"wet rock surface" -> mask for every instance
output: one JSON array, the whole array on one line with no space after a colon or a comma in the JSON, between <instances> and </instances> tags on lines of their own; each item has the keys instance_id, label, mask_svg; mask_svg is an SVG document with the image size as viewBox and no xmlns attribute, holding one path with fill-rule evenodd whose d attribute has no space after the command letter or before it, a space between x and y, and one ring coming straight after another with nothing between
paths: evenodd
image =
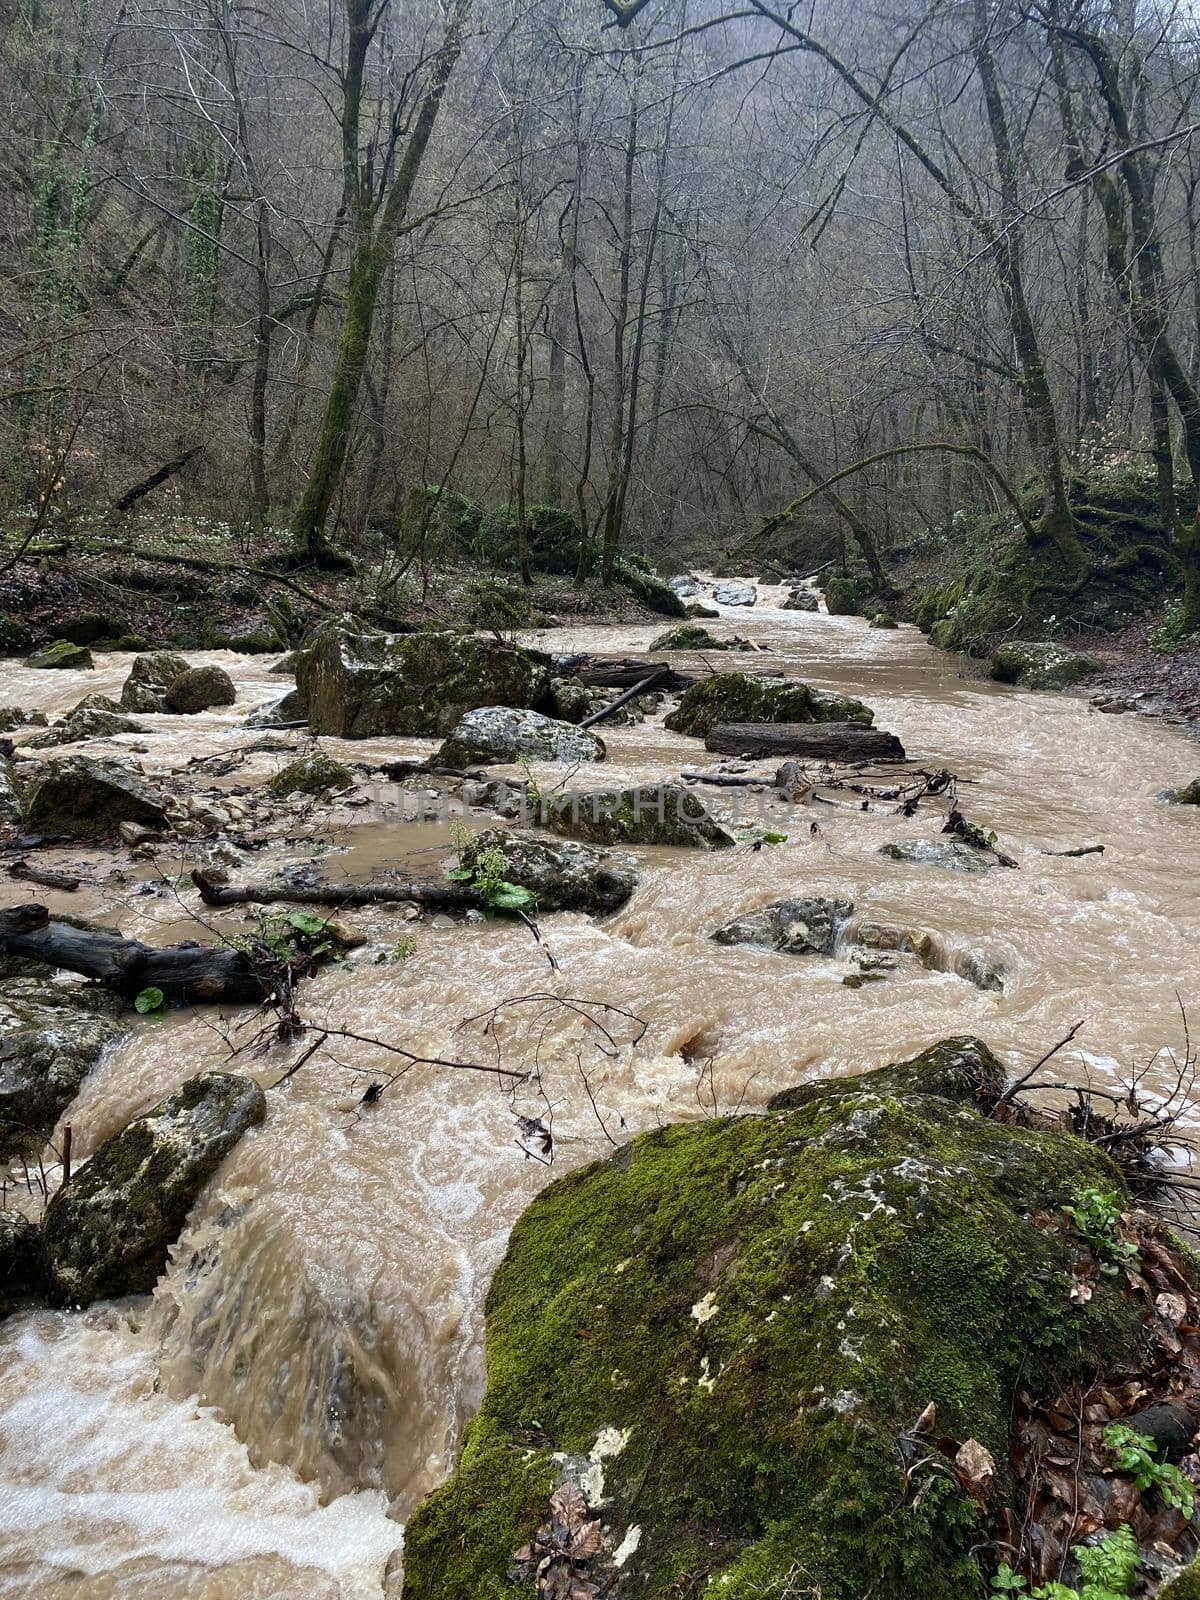
<instances>
[{"instance_id":1,"label":"wet rock surface","mask_svg":"<svg viewBox=\"0 0 1200 1600\"><path fill-rule=\"evenodd\" d=\"M855 909L848 900L813 897L796 897L773 903L742 915L722 925L711 936L715 943L727 945L756 945L791 954L833 954L840 931Z\"/></svg>"},{"instance_id":2,"label":"wet rock surface","mask_svg":"<svg viewBox=\"0 0 1200 1600\"><path fill-rule=\"evenodd\" d=\"M112 1015L116 1006L103 994L90 994L85 1003L83 990L58 987L44 978L11 978L0 982L0 1161L21 1154L32 1157L40 1150L103 1052L124 1031Z\"/></svg>"},{"instance_id":3,"label":"wet rock surface","mask_svg":"<svg viewBox=\"0 0 1200 1600\"><path fill-rule=\"evenodd\" d=\"M31 782L25 801L25 821L29 829L76 837L89 837L115 831L122 821L134 822L150 828L164 828L168 822L162 795L140 775L121 763L82 756L47 761Z\"/></svg>"},{"instance_id":4,"label":"wet rock surface","mask_svg":"<svg viewBox=\"0 0 1200 1600\"><path fill-rule=\"evenodd\" d=\"M726 581L715 584L712 593L713 600L719 605L742 606L751 607L757 604L758 594L756 585L746 582Z\"/></svg>"},{"instance_id":5,"label":"wet rock surface","mask_svg":"<svg viewBox=\"0 0 1200 1600\"><path fill-rule=\"evenodd\" d=\"M235 704L236 690L232 679L224 669L218 666L202 666L189 669L172 679L167 688L165 698L167 710L182 714L195 714L216 707Z\"/></svg>"},{"instance_id":6,"label":"wet rock surface","mask_svg":"<svg viewBox=\"0 0 1200 1600\"><path fill-rule=\"evenodd\" d=\"M812 590L797 587L791 590L780 604L782 609L814 613L820 610L819 598Z\"/></svg>"},{"instance_id":7,"label":"wet rock surface","mask_svg":"<svg viewBox=\"0 0 1200 1600\"><path fill-rule=\"evenodd\" d=\"M22 748L41 749L82 742L91 739L111 738L119 734L139 732L139 727L130 717L107 709L80 705L73 710L63 720L50 727L21 739Z\"/></svg>"},{"instance_id":8,"label":"wet rock surface","mask_svg":"<svg viewBox=\"0 0 1200 1600\"><path fill-rule=\"evenodd\" d=\"M570 910L604 914L620 908L629 898L638 882L634 866L591 846L571 840L549 840L523 830L489 829L477 835L462 853L462 865L471 869L485 852L497 848L505 860L504 878L532 892L538 912Z\"/></svg>"},{"instance_id":9,"label":"wet rock surface","mask_svg":"<svg viewBox=\"0 0 1200 1600\"><path fill-rule=\"evenodd\" d=\"M699 795L681 784L650 784L623 789L604 788L546 800L539 819L549 831L599 844L722 849L734 846L735 838L715 820Z\"/></svg>"},{"instance_id":10,"label":"wet rock surface","mask_svg":"<svg viewBox=\"0 0 1200 1600\"><path fill-rule=\"evenodd\" d=\"M783 678L753 677L745 672L716 673L695 683L686 690L677 708L664 721L669 730L702 738L719 724L845 722L869 728L874 715L870 708L857 700L817 690L801 682Z\"/></svg>"},{"instance_id":11,"label":"wet rock surface","mask_svg":"<svg viewBox=\"0 0 1200 1600\"><path fill-rule=\"evenodd\" d=\"M174 652L154 651L138 655L121 690L120 704L123 709L143 713L161 713L167 710L167 691L174 681L190 670L186 657Z\"/></svg>"},{"instance_id":12,"label":"wet rock surface","mask_svg":"<svg viewBox=\"0 0 1200 1600\"><path fill-rule=\"evenodd\" d=\"M27 657L23 663L27 667L49 670L70 670L89 669L94 667L94 661L90 651L83 645L60 639Z\"/></svg>"},{"instance_id":13,"label":"wet rock surface","mask_svg":"<svg viewBox=\"0 0 1200 1600\"><path fill-rule=\"evenodd\" d=\"M1012 641L1001 646L992 658L989 675L996 681L1033 689L1059 689L1068 687L1103 667L1104 663L1095 656L1052 642Z\"/></svg>"},{"instance_id":14,"label":"wet rock surface","mask_svg":"<svg viewBox=\"0 0 1200 1600\"><path fill-rule=\"evenodd\" d=\"M981 874L991 871L995 861L978 848L956 841L941 839L917 839L889 842L880 847L880 853L894 860L919 865L927 865L967 874Z\"/></svg>"},{"instance_id":15,"label":"wet rock surface","mask_svg":"<svg viewBox=\"0 0 1200 1600\"><path fill-rule=\"evenodd\" d=\"M15 824L20 822L22 815L22 803L12 764L6 756L0 754L0 824L8 823Z\"/></svg>"},{"instance_id":16,"label":"wet rock surface","mask_svg":"<svg viewBox=\"0 0 1200 1600\"><path fill-rule=\"evenodd\" d=\"M435 765L460 768L476 764L511 762L522 756L530 760L580 763L600 761L605 758L606 746L600 737L567 721L549 717L535 711L501 706L487 706L469 711L462 717L435 757Z\"/></svg>"},{"instance_id":17,"label":"wet rock surface","mask_svg":"<svg viewBox=\"0 0 1200 1600\"><path fill-rule=\"evenodd\" d=\"M355 777L348 767L319 752L311 752L288 764L272 777L267 786L269 792L280 797L294 794L323 795L331 791L351 787Z\"/></svg>"},{"instance_id":18,"label":"wet rock surface","mask_svg":"<svg viewBox=\"0 0 1200 1600\"><path fill-rule=\"evenodd\" d=\"M1105 1156L1063 1135L1021 1130L983 1117L976 1099L1002 1084L1001 1066L978 1040L951 1039L892 1069L810 1084L772 1099L766 1114L664 1127L548 1187L518 1222L488 1299L488 1389L452 1479L417 1510L406 1535L406 1600L502 1600L531 1548L554 1570L549 1498L590 1531L574 1580L664 1600L685 1588L751 1600L801 1586L830 1600L885 1594L892 1600L958 1600L986 1589L979 1504L946 1475L913 1507L901 1440L931 1404L938 1431L1006 1463L1011 1409L1034 1347L1045 1389L1119 1351L1138 1352L1146 1334L1115 1284L1101 1278L1085 1304L1071 1302L1079 1238L1036 1221L1062 1212L1083 1189L1121 1184ZM1013 1494L1002 1464L992 1490L993 1512Z\"/></svg>"},{"instance_id":19,"label":"wet rock surface","mask_svg":"<svg viewBox=\"0 0 1200 1600\"><path fill-rule=\"evenodd\" d=\"M202 1188L244 1133L264 1119L266 1104L262 1090L250 1080L225 1073L207 1073L188 1080L181 1088L102 1145L56 1194L48 1207L43 1226L43 1247L52 1296L62 1304L85 1305L97 1299L150 1291L166 1263L167 1256Z\"/></svg>"},{"instance_id":20,"label":"wet rock surface","mask_svg":"<svg viewBox=\"0 0 1200 1600\"><path fill-rule=\"evenodd\" d=\"M553 714L554 706L549 657L537 652L484 639L450 633L391 635L362 631L344 620L322 626L297 660L297 685L308 707L312 732L359 739L385 734L447 736L467 711L488 706L523 707Z\"/></svg>"}]
</instances>

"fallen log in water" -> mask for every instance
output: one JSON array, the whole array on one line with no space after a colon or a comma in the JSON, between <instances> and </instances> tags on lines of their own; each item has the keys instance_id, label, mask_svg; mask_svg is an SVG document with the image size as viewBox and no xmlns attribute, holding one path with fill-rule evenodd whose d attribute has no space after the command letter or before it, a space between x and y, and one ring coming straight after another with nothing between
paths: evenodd
<instances>
[{"instance_id":1,"label":"fallen log in water","mask_svg":"<svg viewBox=\"0 0 1200 1600\"><path fill-rule=\"evenodd\" d=\"M260 1002L272 988L270 975L260 972L246 953L222 944L203 945L195 940L160 948L125 938L114 930L80 928L51 918L46 907L34 901L0 911L0 954L17 955L92 978L131 1000L148 987L161 990L166 1002Z\"/></svg>"},{"instance_id":2,"label":"fallen log in water","mask_svg":"<svg viewBox=\"0 0 1200 1600\"><path fill-rule=\"evenodd\" d=\"M197 868L191 875L204 903L211 907L226 907L234 905L287 903L342 907L409 902L449 909L480 908L484 904L478 892L465 884L430 879L389 881L385 883L293 885L282 882L233 886L222 884Z\"/></svg>"},{"instance_id":3,"label":"fallen log in water","mask_svg":"<svg viewBox=\"0 0 1200 1600\"><path fill-rule=\"evenodd\" d=\"M652 671L643 679L626 690L615 700L584 718L577 726L583 728L588 728L613 714L641 693L660 687L670 669L663 668Z\"/></svg>"},{"instance_id":4,"label":"fallen log in water","mask_svg":"<svg viewBox=\"0 0 1200 1600\"><path fill-rule=\"evenodd\" d=\"M697 674L680 671L674 667L645 660L627 659L605 662L592 659L589 664L579 669L575 675L585 687L631 689L641 684L644 679L652 675L656 676L655 688L676 691L685 689L697 681Z\"/></svg>"},{"instance_id":5,"label":"fallen log in water","mask_svg":"<svg viewBox=\"0 0 1200 1600\"><path fill-rule=\"evenodd\" d=\"M832 723L766 723L720 724L711 729L705 739L705 748L710 752L743 756L752 759L774 756L796 756L849 763L864 761L904 761L906 757L903 745L894 734L856 724Z\"/></svg>"}]
</instances>

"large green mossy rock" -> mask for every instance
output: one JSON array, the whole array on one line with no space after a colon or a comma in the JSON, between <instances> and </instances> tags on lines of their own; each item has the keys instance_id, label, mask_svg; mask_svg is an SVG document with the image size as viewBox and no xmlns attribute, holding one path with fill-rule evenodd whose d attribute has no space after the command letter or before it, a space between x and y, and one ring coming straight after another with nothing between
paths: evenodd
<instances>
[{"instance_id":1,"label":"large green mossy rock","mask_svg":"<svg viewBox=\"0 0 1200 1600\"><path fill-rule=\"evenodd\" d=\"M999 647L993 656L990 667L990 675L994 681L1035 689L1061 689L1072 685L1091 673L1100 670L1104 664L1099 658L1057 643L1012 641Z\"/></svg>"},{"instance_id":2,"label":"large green mossy rock","mask_svg":"<svg viewBox=\"0 0 1200 1600\"><path fill-rule=\"evenodd\" d=\"M668 630L654 639L649 646L650 651L704 651L727 650L735 647L727 640L718 639L702 626L692 623L687 623Z\"/></svg>"},{"instance_id":3,"label":"large green mossy rock","mask_svg":"<svg viewBox=\"0 0 1200 1600\"><path fill-rule=\"evenodd\" d=\"M618 909L628 901L638 881L633 866L585 843L564 839L547 839L523 830L491 829L477 834L462 851L459 866L480 875L499 857L503 858L502 878L531 892L538 912L571 911L606 914Z\"/></svg>"},{"instance_id":4,"label":"large green mossy rock","mask_svg":"<svg viewBox=\"0 0 1200 1600\"><path fill-rule=\"evenodd\" d=\"M349 768L320 752L311 752L288 764L273 776L266 786L270 793L282 797L298 793L309 795L325 795L335 790L347 789L353 786L354 775Z\"/></svg>"},{"instance_id":5,"label":"large green mossy rock","mask_svg":"<svg viewBox=\"0 0 1200 1600\"><path fill-rule=\"evenodd\" d=\"M521 708L490 706L467 711L433 759L436 765L460 769L478 763L486 764L507 763L521 759L556 762L591 763L606 759L606 745L599 736L568 721Z\"/></svg>"},{"instance_id":6,"label":"large green mossy rock","mask_svg":"<svg viewBox=\"0 0 1200 1600\"><path fill-rule=\"evenodd\" d=\"M642 605L653 612L671 617L686 617L686 608L684 602L673 588L635 561L618 561L614 570L613 581L615 585L626 590Z\"/></svg>"},{"instance_id":7,"label":"large green mossy rock","mask_svg":"<svg viewBox=\"0 0 1200 1600\"><path fill-rule=\"evenodd\" d=\"M487 1298L487 1390L454 1476L419 1508L406 1531L406 1600L512 1600L514 1558L550 1520L549 1497L559 1485L577 1483L599 1528L599 1549L576 1569L604 1594L659 1600L689 1594L744 1600L791 1595L837 1600L982 1600L988 1589L975 1554L990 1547L980 1508L941 1472L906 1481L904 1437L930 1402L936 1406L936 1433L983 1444L998 1464L992 1509L1009 1501L1008 1421L1018 1383L1050 1395L1067 1379L1137 1347L1141 1329L1114 1282L1100 1277L1086 1306L1071 1303L1072 1263L1086 1248L1054 1219L1087 1188L1122 1193L1118 1173L1098 1151L1059 1134L1019 1130L982 1116L976 1094L1001 1082L1000 1064L978 1041L957 1038L905 1064L855 1079L827 1080L777 1098L765 1114L663 1127L549 1186L520 1219Z\"/></svg>"},{"instance_id":8,"label":"large green mossy rock","mask_svg":"<svg viewBox=\"0 0 1200 1600\"><path fill-rule=\"evenodd\" d=\"M1200 1561L1199 1559L1176 1578L1159 1590L1158 1600L1200 1600Z\"/></svg>"},{"instance_id":9,"label":"large green mossy rock","mask_svg":"<svg viewBox=\"0 0 1200 1600\"><path fill-rule=\"evenodd\" d=\"M312 732L357 739L383 735L446 736L466 712L481 706L519 706L554 714L549 658L543 654L485 639L446 632L393 635L364 631L347 618L321 626L297 660L297 684L307 707Z\"/></svg>"},{"instance_id":10,"label":"large green mossy rock","mask_svg":"<svg viewBox=\"0 0 1200 1600\"><path fill-rule=\"evenodd\" d=\"M818 691L801 682L780 678L753 677L744 673L716 673L688 687L677 708L664 720L668 730L703 738L720 723L782 723L847 722L870 727L874 713L859 700Z\"/></svg>"},{"instance_id":11,"label":"large green mossy rock","mask_svg":"<svg viewBox=\"0 0 1200 1600\"><path fill-rule=\"evenodd\" d=\"M56 670L69 670L90 669L94 667L92 655L85 645L77 644L65 639L59 639L26 658L24 662L25 667Z\"/></svg>"},{"instance_id":12,"label":"large green mossy rock","mask_svg":"<svg viewBox=\"0 0 1200 1600\"><path fill-rule=\"evenodd\" d=\"M35 1156L49 1138L57 1122L106 1048L121 1035L121 1026L101 1010L115 1008L113 997L103 992L59 987L44 979L14 977L0 984L0 1162L18 1155Z\"/></svg>"},{"instance_id":13,"label":"large green mossy rock","mask_svg":"<svg viewBox=\"0 0 1200 1600\"><path fill-rule=\"evenodd\" d=\"M225 1073L205 1073L188 1080L174 1093L101 1146L55 1195L46 1212L42 1233L44 1257L53 1297L61 1304L86 1305L97 1299L150 1291L165 1266L167 1256L202 1188L244 1133L265 1118L265 1094L252 1080Z\"/></svg>"},{"instance_id":14,"label":"large green mossy rock","mask_svg":"<svg viewBox=\"0 0 1200 1600\"><path fill-rule=\"evenodd\" d=\"M167 818L161 794L136 772L118 762L78 756L45 762L25 798L25 825L31 831L85 838L116 831L121 822L132 822L155 830L166 826Z\"/></svg>"},{"instance_id":15,"label":"large green mossy rock","mask_svg":"<svg viewBox=\"0 0 1200 1600\"><path fill-rule=\"evenodd\" d=\"M721 849L733 847L736 839L714 819L700 795L681 784L665 783L577 792L546 798L541 815L542 825L553 832L598 844Z\"/></svg>"},{"instance_id":16,"label":"large green mossy rock","mask_svg":"<svg viewBox=\"0 0 1200 1600\"><path fill-rule=\"evenodd\" d=\"M161 713L167 710L167 692L175 681L190 670L185 657L175 652L165 651L153 651L139 656L133 664L122 688L119 702L122 709L145 713Z\"/></svg>"},{"instance_id":17,"label":"large green mossy rock","mask_svg":"<svg viewBox=\"0 0 1200 1600\"><path fill-rule=\"evenodd\" d=\"M827 610L830 615L856 615L861 613L862 605L861 592L856 581L847 577L834 576L829 579L824 588L824 596Z\"/></svg>"}]
</instances>

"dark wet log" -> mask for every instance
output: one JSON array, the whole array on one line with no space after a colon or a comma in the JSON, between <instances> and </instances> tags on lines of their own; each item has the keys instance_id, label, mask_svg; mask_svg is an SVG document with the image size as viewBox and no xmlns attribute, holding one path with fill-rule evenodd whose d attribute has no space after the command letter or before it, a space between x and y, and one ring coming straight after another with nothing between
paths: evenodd
<instances>
[{"instance_id":1,"label":"dark wet log","mask_svg":"<svg viewBox=\"0 0 1200 1600\"><path fill-rule=\"evenodd\" d=\"M628 659L603 662L593 658L589 665L581 668L575 675L587 687L623 689L636 687L650 674L660 674L654 687L676 691L683 690L697 681L697 674L684 672L669 666L645 660Z\"/></svg>"},{"instance_id":2,"label":"dark wet log","mask_svg":"<svg viewBox=\"0 0 1200 1600\"><path fill-rule=\"evenodd\" d=\"M582 728L588 728L608 717L642 693L663 686L663 681L670 669L660 668L653 670L644 678L622 693L617 699L583 719L578 725Z\"/></svg>"},{"instance_id":3,"label":"dark wet log","mask_svg":"<svg viewBox=\"0 0 1200 1600\"><path fill-rule=\"evenodd\" d=\"M770 724L719 724L705 737L705 749L715 753L738 755L753 759L775 756L791 756L848 763L864 761L904 761L906 757L901 741L891 733L850 723Z\"/></svg>"},{"instance_id":4,"label":"dark wet log","mask_svg":"<svg viewBox=\"0 0 1200 1600\"><path fill-rule=\"evenodd\" d=\"M51 967L75 972L98 981L131 1000L146 988L159 988L169 1003L255 1002L263 1000L270 987L245 953L221 944L203 945L194 940L163 948L148 946L109 930L80 928L51 918L45 906L32 902L0 911L0 952L29 958Z\"/></svg>"},{"instance_id":5,"label":"dark wet log","mask_svg":"<svg viewBox=\"0 0 1200 1600\"><path fill-rule=\"evenodd\" d=\"M213 908L244 904L267 904L284 903L344 907L410 902L447 909L479 908L483 903L478 893L468 885L430 879L406 880L361 884L322 884L307 886L273 883L233 886L220 884L198 869L192 872L192 879L205 904Z\"/></svg>"},{"instance_id":6,"label":"dark wet log","mask_svg":"<svg viewBox=\"0 0 1200 1600\"><path fill-rule=\"evenodd\" d=\"M81 881L79 877L36 867L22 858L8 865L8 873L15 878L34 883L40 886L70 892L78 890Z\"/></svg>"}]
</instances>

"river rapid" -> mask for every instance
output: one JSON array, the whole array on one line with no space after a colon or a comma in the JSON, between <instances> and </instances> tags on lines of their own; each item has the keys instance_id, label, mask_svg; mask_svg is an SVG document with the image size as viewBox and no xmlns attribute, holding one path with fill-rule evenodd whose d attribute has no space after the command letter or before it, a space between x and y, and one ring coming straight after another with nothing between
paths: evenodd
<instances>
[{"instance_id":1,"label":"river rapid","mask_svg":"<svg viewBox=\"0 0 1200 1600\"><path fill-rule=\"evenodd\" d=\"M817 686L862 696L921 766L955 771L966 815L996 832L1021 867L970 877L881 857L884 842L938 835L938 809L908 819L844 793L804 807L743 796L743 824L788 833L788 842L755 850L639 852L640 885L625 909L601 923L572 914L544 920L557 972L520 924L430 926L372 907L346 916L368 944L301 987L304 1017L417 1053L538 1072L515 1092L486 1072L415 1067L366 1108L356 1101L400 1064L381 1046L341 1038L268 1096L268 1120L238 1145L200 1201L153 1296L73 1312L24 1312L0 1327L0 1595L55 1600L393 1600L401 1588L403 1518L447 1472L482 1391L483 1297L514 1220L545 1182L656 1123L761 1106L774 1091L821 1074L853 1074L909 1055L948 1034L977 1032L1018 1069L1084 1020L1061 1073L1110 1087L1182 1041L1181 1002L1200 1035L1200 808L1164 806L1156 796L1200 773L1200 747L1183 731L1152 720L1095 713L1083 695L1026 693L971 678L912 629L870 630L862 619L777 610L778 591L763 589L757 609L723 608L723 616L771 654L719 657L722 667L777 668ZM275 1085L297 1047L231 1057L258 1024L208 1011L139 1019L91 1076L69 1115L80 1157L196 1071L234 1069ZM278 840L229 868L234 882L313 858L329 878L437 870L454 854L447 825L413 820L412 798L392 785L363 783L366 805L288 819ZM711 930L737 913L798 893L851 899L855 918L929 932L938 971L904 956L882 982L850 987L851 954L800 958L710 942ZM101 917L150 942L194 936L195 893L173 887L198 853L189 847L156 865L80 851L45 852L44 865L81 864L90 875L77 895L34 891L53 908ZM272 660L213 652L190 659L224 665L238 684L238 705L200 716L139 718L148 731L88 751L137 747L150 776L257 741L241 721L289 685L268 673ZM603 729L610 758L570 782L653 781L716 762L656 719ZM61 713L87 692L117 693L132 658L99 656L94 672L40 672L0 663L0 700ZM661 623L531 635L554 653L643 654ZM350 763L429 753L431 740L320 741ZM981 991L953 970L973 950L1004 965L1003 991ZM604 1001L611 1043L574 1012L529 995ZM258 784L287 757L259 750L222 782ZM553 1124L553 1165L522 1132L521 1116ZM1174 1075L1161 1055L1146 1084L1166 1085ZM393 940L407 930L416 948L394 959ZM715 788L704 795L718 813L733 795ZM1045 854L1100 843L1104 855ZM545 788L563 773L534 766Z\"/></svg>"}]
</instances>

